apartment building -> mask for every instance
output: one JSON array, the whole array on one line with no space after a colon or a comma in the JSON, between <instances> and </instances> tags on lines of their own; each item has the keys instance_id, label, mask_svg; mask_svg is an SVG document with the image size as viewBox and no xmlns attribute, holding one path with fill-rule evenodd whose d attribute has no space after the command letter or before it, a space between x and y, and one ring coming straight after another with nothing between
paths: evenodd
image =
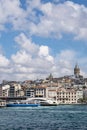
<instances>
[{"instance_id":1,"label":"apartment building","mask_svg":"<svg viewBox=\"0 0 87 130\"><path fill-rule=\"evenodd\" d=\"M28 97L35 97L35 92L34 88L27 88L25 91L25 96Z\"/></svg>"},{"instance_id":2,"label":"apartment building","mask_svg":"<svg viewBox=\"0 0 87 130\"><path fill-rule=\"evenodd\" d=\"M2 87L2 97L8 97L9 95L9 93L10 85L5 85L3 86Z\"/></svg>"},{"instance_id":3,"label":"apartment building","mask_svg":"<svg viewBox=\"0 0 87 130\"><path fill-rule=\"evenodd\" d=\"M44 86L39 85L41 86L33 86L29 88L27 88L25 92L25 96L30 97L44 97L42 98L46 97L46 87Z\"/></svg>"},{"instance_id":4,"label":"apartment building","mask_svg":"<svg viewBox=\"0 0 87 130\"><path fill-rule=\"evenodd\" d=\"M83 90L77 90L76 95L77 103L79 99L83 99L84 94Z\"/></svg>"},{"instance_id":5,"label":"apartment building","mask_svg":"<svg viewBox=\"0 0 87 130\"><path fill-rule=\"evenodd\" d=\"M4 85L2 87L2 96L5 97L17 97L24 96L24 93L22 89L21 90L21 86L22 85L18 84L14 83L16 84L12 84L8 85L10 84Z\"/></svg>"},{"instance_id":6,"label":"apartment building","mask_svg":"<svg viewBox=\"0 0 87 130\"><path fill-rule=\"evenodd\" d=\"M78 100L82 98L83 98L83 91L79 90L71 89L59 88L57 91L57 102L60 104L74 104L78 103Z\"/></svg>"},{"instance_id":7,"label":"apartment building","mask_svg":"<svg viewBox=\"0 0 87 130\"><path fill-rule=\"evenodd\" d=\"M24 96L24 93L22 89L20 84L15 84L17 83L10 85L9 94L10 97L17 97Z\"/></svg>"},{"instance_id":8,"label":"apartment building","mask_svg":"<svg viewBox=\"0 0 87 130\"><path fill-rule=\"evenodd\" d=\"M56 100L57 98L57 87L47 87L47 92L46 90L47 94L46 92L46 98L48 98Z\"/></svg>"}]
</instances>

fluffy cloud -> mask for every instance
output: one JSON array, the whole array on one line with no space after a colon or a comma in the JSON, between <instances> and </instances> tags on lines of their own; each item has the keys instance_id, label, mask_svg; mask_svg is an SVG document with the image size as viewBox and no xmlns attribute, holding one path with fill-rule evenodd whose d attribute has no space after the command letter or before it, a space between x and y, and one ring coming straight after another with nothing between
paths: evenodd
<instances>
[{"instance_id":1,"label":"fluffy cloud","mask_svg":"<svg viewBox=\"0 0 87 130\"><path fill-rule=\"evenodd\" d=\"M50 55L49 54L49 50L48 46L42 46L44 45L40 46L38 55L41 57L43 57L47 60L51 62L55 61L54 60L54 58Z\"/></svg>"},{"instance_id":2,"label":"fluffy cloud","mask_svg":"<svg viewBox=\"0 0 87 130\"><path fill-rule=\"evenodd\" d=\"M56 4L56 5L50 2L43 4L42 4L38 7L39 9L43 14L40 18L40 22L37 24L32 23L31 28L30 27L32 34L38 35L41 36L49 37L47 36L52 37L60 38L64 35L62 34L70 34L74 35L74 39L87 39L86 37L87 25L86 23L87 19L87 8L82 5L77 4L69 1L65 1L67 2Z\"/></svg>"},{"instance_id":3,"label":"fluffy cloud","mask_svg":"<svg viewBox=\"0 0 87 130\"><path fill-rule=\"evenodd\" d=\"M41 2L41 0L27 0L25 1L26 9L24 9L20 0L1 0L0 3L0 30L2 30L6 28L8 29L8 24L10 25L11 29L19 30L27 31L28 34L33 35L37 35L47 37L54 37L59 38L63 37L63 34L72 34L74 37L74 39L87 39L86 37L87 27L87 9L85 6L81 5L75 3L70 1L62 2L63 3L57 2L60 0L57 0L56 4L55 4L52 2ZM4 11L4 16L3 14Z\"/></svg>"},{"instance_id":4,"label":"fluffy cloud","mask_svg":"<svg viewBox=\"0 0 87 130\"><path fill-rule=\"evenodd\" d=\"M0 30L5 29L5 24L10 24L11 27L11 24L14 29L18 29L24 27L24 24L26 20L25 19L26 15L25 11L21 8L21 4L19 0L7 0L9 1L5 0L0 0ZM4 15L3 13L4 11Z\"/></svg>"},{"instance_id":5,"label":"fluffy cloud","mask_svg":"<svg viewBox=\"0 0 87 130\"><path fill-rule=\"evenodd\" d=\"M15 38L18 45L20 44L19 49L17 53L12 55L10 63L10 74L12 74L14 79L16 75L17 80L32 79L32 78L34 79L38 77L45 77L50 73L51 73L55 76L62 76L68 74L72 74L72 63L75 58L76 53L75 52L71 50L62 50L59 54L54 57L50 54L50 48L47 46L41 45L41 46L35 43L31 42L30 38L26 37L26 35L22 33L23 34L21 34ZM31 50L27 50L28 46L28 45L24 43L29 43L29 47L33 46L34 44L35 48L34 49L39 51L34 51L36 55L33 55L33 53L31 53Z\"/></svg>"},{"instance_id":6,"label":"fluffy cloud","mask_svg":"<svg viewBox=\"0 0 87 130\"><path fill-rule=\"evenodd\" d=\"M8 60L1 52L0 57L0 73L2 74L1 79L1 80L5 79L10 80L23 80L21 81L28 79L45 78L51 73L52 73L54 77L58 77L66 75L72 75L73 73L73 72L74 63L77 61L78 57L76 52L72 50L62 50L54 57L51 55L49 46L45 45L39 45L33 42L32 39L28 38L24 33L21 33L21 34L15 37L16 42L19 46L19 50L15 53L17 54L12 54L11 59ZM80 61L85 64L87 64L86 60L87 58L83 59L80 58ZM84 73L84 69L83 67L83 72L81 71L82 74L87 75ZM85 68L86 70L86 66L84 66ZM32 52L33 50L33 54Z\"/></svg>"},{"instance_id":7,"label":"fluffy cloud","mask_svg":"<svg viewBox=\"0 0 87 130\"><path fill-rule=\"evenodd\" d=\"M1 54L0 55L0 67L8 67L9 63L9 61L6 57Z\"/></svg>"},{"instance_id":8,"label":"fluffy cloud","mask_svg":"<svg viewBox=\"0 0 87 130\"><path fill-rule=\"evenodd\" d=\"M61 50L54 58L50 53L50 48L48 46L40 45L39 45L35 43L23 33L19 35L15 38L15 39L18 45L19 45L19 49L16 54L13 54L9 60L2 54L0 54L0 72L2 75L1 80L5 79L10 80L23 80L21 81L28 79L45 78L51 73L52 73L54 77L58 77L66 75L72 75L73 73L73 69L75 61L77 61L78 57L76 52L72 50ZM28 45L24 43L29 43L29 45L30 49L33 45L34 47L34 53L36 54L31 53L31 49L27 50ZM86 59L81 59L81 61L85 62L86 65L87 57ZM85 75L85 73L81 71L81 73ZM84 69L83 70L84 72Z\"/></svg>"},{"instance_id":9,"label":"fluffy cloud","mask_svg":"<svg viewBox=\"0 0 87 130\"><path fill-rule=\"evenodd\" d=\"M51 55L49 50L50 50L48 46L41 45L41 46L35 43L33 43L31 39L27 37L26 36L23 32L22 34L21 34L15 38L16 41L19 46L19 49L17 53L12 55L11 58L11 67L13 68L12 73L18 76L19 74L19 78L18 79L22 80L28 78L26 79L30 78L29 79L33 77L34 78L36 78L40 76L45 76L50 73L51 70L53 66L54 57Z\"/></svg>"},{"instance_id":10,"label":"fluffy cloud","mask_svg":"<svg viewBox=\"0 0 87 130\"><path fill-rule=\"evenodd\" d=\"M45 56L43 57L48 56L49 52L49 50L48 46L44 46L42 45L39 49L39 55L41 56Z\"/></svg>"},{"instance_id":11,"label":"fluffy cloud","mask_svg":"<svg viewBox=\"0 0 87 130\"><path fill-rule=\"evenodd\" d=\"M17 64L26 64L28 61L31 62L31 57L28 53L28 56L27 53L24 51L22 50L16 53L18 54L14 55L13 53L12 58L13 62L15 62Z\"/></svg>"},{"instance_id":12,"label":"fluffy cloud","mask_svg":"<svg viewBox=\"0 0 87 130\"><path fill-rule=\"evenodd\" d=\"M36 56L36 54L39 50L39 46L32 42L32 40L27 38L24 34L25 33L21 33L20 35L15 38L16 43L17 42L21 49L26 50L24 51L29 51L27 52L33 55L35 54Z\"/></svg>"},{"instance_id":13,"label":"fluffy cloud","mask_svg":"<svg viewBox=\"0 0 87 130\"><path fill-rule=\"evenodd\" d=\"M70 50L63 50L65 51L61 51L58 57L60 57L61 61L63 59L64 60L65 59L71 61L72 61L73 58L74 60L76 53L77 52Z\"/></svg>"},{"instance_id":14,"label":"fluffy cloud","mask_svg":"<svg viewBox=\"0 0 87 130\"><path fill-rule=\"evenodd\" d=\"M65 33L74 35L74 38L77 39L86 39L87 25L86 23L87 19L87 9L85 6L74 3L75 2L67 1L62 3L58 2L55 4L50 2L42 3L41 0L37 0L36 2L33 0L31 1L27 0L25 1L26 7L26 9L24 9L21 5L23 4L19 1L21 0L1 0L0 3L0 30L2 30L6 28L8 28L7 24L11 25L9 26L16 30L21 30L26 31L32 35L37 35L47 37L51 37L61 38Z\"/></svg>"},{"instance_id":15,"label":"fluffy cloud","mask_svg":"<svg viewBox=\"0 0 87 130\"><path fill-rule=\"evenodd\" d=\"M43 4L40 8L40 9L43 13L44 14L40 19L40 23L39 21L38 25L33 24L31 29L32 31L32 33L45 36L52 36L61 38L64 33L70 34L69 33L73 34L75 39L86 38L87 24L86 25L87 16L86 18L87 14L87 8L82 5L79 5L69 1L66 2L61 4L56 5L49 2L50 3Z\"/></svg>"},{"instance_id":16,"label":"fluffy cloud","mask_svg":"<svg viewBox=\"0 0 87 130\"><path fill-rule=\"evenodd\" d=\"M16 40L20 46L19 50L16 54L12 55L11 60L13 64L13 73L20 77L17 79L21 79L22 80L28 78L26 79L41 77L45 77L50 73L54 74L53 75L58 77L59 76L69 75L73 74L72 69L73 71L73 61L75 61L76 54L75 51L71 50L63 50L54 57L50 54L50 48L47 46L41 45L41 46L37 44L32 42L27 36L23 33L16 37ZM24 43L29 43L29 47L31 48L34 44L34 49L39 51L34 51L36 55L33 55L33 53L31 53L31 50L27 50L28 46L28 45Z\"/></svg>"},{"instance_id":17,"label":"fluffy cloud","mask_svg":"<svg viewBox=\"0 0 87 130\"><path fill-rule=\"evenodd\" d=\"M53 70L53 72L56 76L60 76L61 74L61 76L68 75L72 75L73 74L73 70L74 64L76 60L76 52L72 50L61 50L60 53L57 54L55 58L55 62Z\"/></svg>"},{"instance_id":18,"label":"fluffy cloud","mask_svg":"<svg viewBox=\"0 0 87 130\"><path fill-rule=\"evenodd\" d=\"M4 79L8 79L9 75L12 71L12 68L10 68L10 60L8 59L1 53L0 56L0 81L2 81Z\"/></svg>"}]
</instances>

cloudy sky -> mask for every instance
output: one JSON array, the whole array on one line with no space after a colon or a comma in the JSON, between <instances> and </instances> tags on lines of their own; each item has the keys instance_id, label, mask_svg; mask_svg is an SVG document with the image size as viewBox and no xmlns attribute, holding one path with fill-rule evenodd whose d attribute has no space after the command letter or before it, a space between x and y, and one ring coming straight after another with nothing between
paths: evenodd
<instances>
[{"instance_id":1,"label":"cloudy sky","mask_svg":"<svg viewBox=\"0 0 87 130\"><path fill-rule=\"evenodd\" d=\"M58 77L66 75L72 75L73 73L73 69L76 63L78 62L81 72L82 75L87 76L87 0L0 0L0 81L5 80L21 80L21 81L29 79L45 78L46 77L51 73L52 73L54 77Z\"/></svg>"}]
</instances>

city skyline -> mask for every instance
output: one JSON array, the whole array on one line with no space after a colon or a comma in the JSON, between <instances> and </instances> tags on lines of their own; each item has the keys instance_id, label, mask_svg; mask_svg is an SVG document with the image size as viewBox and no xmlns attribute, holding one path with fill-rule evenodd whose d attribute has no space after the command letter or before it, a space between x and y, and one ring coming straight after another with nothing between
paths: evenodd
<instances>
[{"instance_id":1,"label":"city skyline","mask_svg":"<svg viewBox=\"0 0 87 130\"><path fill-rule=\"evenodd\" d=\"M73 73L73 68L77 62L81 70L81 74L85 77L87 76L87 57L86 53L87 47L87 38L86 34L87 30L87 4L86 0L80 0L82 1L76 0L24 0L26 1L18 0L1 0L0 3L0 81L5 80L3 79L12 80L19 80L34 79L39 77L43 78L52 73L54 77L58 77L66 75L72 75Z\"/></svg>"}]
</instances>

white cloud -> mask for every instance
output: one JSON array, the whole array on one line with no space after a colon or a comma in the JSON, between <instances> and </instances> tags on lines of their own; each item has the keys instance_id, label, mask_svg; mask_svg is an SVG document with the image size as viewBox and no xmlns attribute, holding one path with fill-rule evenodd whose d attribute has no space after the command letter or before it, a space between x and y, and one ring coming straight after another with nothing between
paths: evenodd
<instances>
[{"instance_id":1,"label":"white cloud","mask_svg":"<svg viewBox=\"0 0 87 130\"><path fill-rule=\"evenodd\" d=\"M36 8L38 8L41 4L41 0L26 0L28 5L31 9Z\"/></svg>"},{"instance_id":2,"label":"white cloud","mask_svg":"<svg viewBox=\"0 0 87 130\"><path fill-rule=\"evenodd\" d=\"M44 46L44 45L39 46L38 44L31 42L33 41L29 39L31 38L25 37L27 36L23 33L21 34L15 38L16 41L19 46L19 49L17 53L12 55L11 58L11 67L13 68L13 72L12 73L18 76L19 74L19 76L18 80L19 79L23 80L24 77L27 77L24 79L28 78L27 79L31 77L32 79L32 77L36 78L41 75L41 76L45 76L49 73L50 73L51 70L53 66L54 57L51 55L49 50L50 50L48 46Z\"/></svg>"},{"instance_id":3,"label":"white cloud","mask_svg":"<svg viewBox=\"0 0 87 130\"><path fill-rule=\"evenodd\" d=\"M33 54L37 55L36 54L39 50L39 46L32 42L32 40L27 38L24 34L25 33L21 33L20 35L15 38L15 40L18 44L20 47L21 48L27 51L28 51L28 53L35 55Z\"/></svg>"},{"instance_id":4,"label":"white cloud","mask_svg":"<svg viewBox=\"0 0 87 130\"><path fill-rule=\"evenodd\" d=\"M28 64L26 63L31 62L31 56L24 51L23 50L19 50L21 51L18 51L16 55L12 55L12 59L14 63L19 64Z\"/></svg>"},{"instance_id":5,"label":"white cloud","mask_svg":"<svg viewBox=\"0 0 87 130\"><path fill-rule=\"evenodd\" d=\"M44 57L49 55L49 50L48 46L42 46L44 45L40 46L39 51L39 56L44 56Z\"/></svg>"},{"instance_id":6,"label":"white cloud","mask_svg":"<svg viewBox=\"0 0 87 130\"><path fill-rule=\"evenodd\" d=\"M46 60L51 62L52 64L54 61L54 60L53 56L49 55L49 47L47 46L42 46L44 45L40 46L38 55L41 57L45 58Z\"/></svg>"},{"instance_id":7,"label":"white cloud","mask_svg":"<svg viewBox=\"0 0 87 130\"><path fill-rule=\"evenodd\" d=\"M54 63L54 59L53 56L48 55L46 58L46 59L52 63Z\"/></svg>"},{"instance_id":8,"label":"white cloud","mask_svg":"<svg viewBox=\"0 0 87 130\"><path fill-rule=\"evenodd\" d=\"M12 28L15 30L21 30L26 31L31 35L37 35L45 37L53 37L60 38L64 35L62 34L72 34L74 35L74 39L87 39L86 37L87 27L87 9L85 6L74 3L75 2L67 1L62 3L58 2L55 2L58 4L54 4L54 3L49 1L49 2L42 3L41 0L27 0L25 1L26 5L26 9L24 9L22 8L20 0L1 0L0 3L0 30L7 28L6 24L10 24L12 30ZM3 14L4 11L4 16Z\"/></svg>"},{"instance_id":9,"label":"white cloud","mask_svg":"<svg viewBox=\"0 0 87 130\"><path fill-rule=\"evenodd\" d=\"M38 8L41 12L42 10L43 16L40 17L40 22L37 24L32 23L30 29L31 29L31 33L37 35L48 37L53 37L60 38L62 37L64 33L69 34L73 34L75 39L86 39L86 34L85 36L87 29L87 23L86 25L87 17L87 8L85 6L74 3L75 2L65 1L67 2L56 4L56 5L50 2L49 3L41 4Z\"/></svg>"},{"instance_id":10,"label":"white cloud","mask_svg":"<svg viewBox=\"0 0 87 130\"><path fill-rule=\"evenodd\" d=\"M6 57L1 54L0 55L0 67L8 67L9 63L9 61Z\"/></svg>"},{"instance_id":11,"label":"white cloud","mask_svg":"<svg viewBox=\"0 0 87 130\"><path fill-rule=\"evenodd\" d=\"M20 37L21 35L20 35L15 38L17 38L16 40L20 46L19 50L16 54L12 55L11 60L12 64L13 62L12 69L13 67L13 72L16 76L17 74L17 78L20 79L22 80L27 78L27 79L31 77L31 79L33 78L42 77L46 77L49 73L53 73L53 75L58 77L59 76L63 76L67 74L68 75L73 73L72 71L73 61L75 60L76 54L73 50L63 50L59 53L58 54L56 57L53 57L50 53L50 48L48 46L40 45L42 46L35 44L37 43L29 42L30 40L29 38L24 35L26 34L22 34L22 37L21 39ZM33 56L33 53L30 53L30 51L27 51L28 43L31 46L34 44L36 50L38 50L39 51L34 51L36 55L37 56ZM25 47L25 45L24 43L27 43ZM19 78L18 77L19 75Z\"/></svg>"},{"instance_id":12,"label":"white cloud","mask_svg":"<svg viewBox=\"0 0 87 130\"><path fill-rule=\"evenodd\" d=\"M71 50L61 50L60 53L59 52L55 59L55 63L53 68L53 72L56 76L60 77L61 76L68 75L72 75L73 74L73 70L74 64L76 60L76 58L77 56L75 51Z\"/></svg>"},{"instance_id":13,"label":"white cloud","mask_svg":"<svg viewBox=\"0 0 87 130\"><path fill-rule=\"evenodd\" d=\"M30 42L28 41L32 41L24 34L22 34L23 37L21 38L20 39L21 33L20 35L16 37L18 39L16 39L18 46L20 43L19 49L16 54L14 54L12 55L10 60L9 60L4 56L1 53L0 56L0 72L2 75L1 80L5 79L10 80L23 80L21 81L28 79L45 78L51 73L52 73L54 77L58 77L66 75L72 75L73 73L74 62L75 63L77 61L78 57L76 52L72 50L61 50L54 58L50 53L50 48L48 46L40 45L42 46L35 44L37 43ZM31 54L29 50L28 52L27 49L28 45L25 46L25 43L28 43L31 47L34 44L36 50L39 49L37 50L39 51L34 51L36 55L35 57L32 52ZM87 57L86 59L82 59L80 60L86 63L84 64L87 64L86 61ZM85 75L86 75L84 69L80 72ZM24 37L24 39L22 38ZM86 66L85 67L86 69Z\"/></svg>"},{"instance_id":14,"label":"white cloud","mask_svg":"<svg viewBox=\"0 0 87 130\"><path fill-rule=\"evenodd\" d=\"M25 20L26 15L25 11L22 9L20 5L21 5L19 0L0 0L0 27L1 31L3 29L5 29L5 25L6 23L10 23L13 27L14 29L18 29L18 28L22 29L22 25L24 27L23 23L25 23L26 18ZM4 15L3 13L4 11Z\"/></svg>"},{"instance_id":15,"label":"white cloud","mask_svg":"<svg viewBox=\"0 0 87 130\"><path fill-rule=\"evenodd\" d=\"M54 77L58 77L66 75L72 75L73 73L73 71L74 65L78 58L77 52L76 52L73 50L65 50L65 49L60 51L55 57L50 54L50 49L48 46L44 45L39 45L33 42L32 39L28 38L24 33L22 33L15 38L16 42L19 46L19 49L16 54L12 54L11 59L8 60L3 54L0 54L0 72L2 76L1 75L1 80L5 79L10 80L23 80L21 81L28 79L45 78L51 73L52 73ZM83 59L84 58L80 58L80 62L86 64L87 64L87 58ZM87 67L85 65L84 68L81 69L84 70L80 72L85 75L86 75L84 69L85 71ZM32 48L34 48L33 54L32 52Z\"/></svg>"},{"instance_id":16,"label":"white cloud","mask_svg":"<svg viewBox=\"0 0 87 130\"><path fill-rule=\"evenodd\" d=\"M60 52L59 56L61 60L64 59L71 61L71 60L75 58L76 52L71 50L64 50Z\"/></svg>"}]
</instances>

